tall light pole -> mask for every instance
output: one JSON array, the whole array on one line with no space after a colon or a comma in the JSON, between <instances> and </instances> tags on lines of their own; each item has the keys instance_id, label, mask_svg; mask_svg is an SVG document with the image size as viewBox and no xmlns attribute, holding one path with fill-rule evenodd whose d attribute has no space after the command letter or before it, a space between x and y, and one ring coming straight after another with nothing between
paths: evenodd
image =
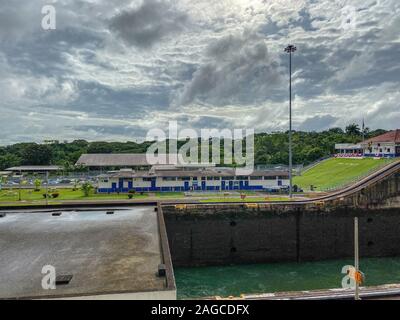
<instances>
[{"instance_id":1,"label":"tall light pole","mask_svg":"<svg viewBox=\"0 0 400 320\"><path fill-rule=\"evenodd\" d=\"M292 166L293 168L292 159L292 53L293 53L298 49L293 45L288 45L285 49L285 53L289 53L289 178L290 182L289 193L289 197L292 198L293 185L292 178Z\"/></svg>"}]
</instances>

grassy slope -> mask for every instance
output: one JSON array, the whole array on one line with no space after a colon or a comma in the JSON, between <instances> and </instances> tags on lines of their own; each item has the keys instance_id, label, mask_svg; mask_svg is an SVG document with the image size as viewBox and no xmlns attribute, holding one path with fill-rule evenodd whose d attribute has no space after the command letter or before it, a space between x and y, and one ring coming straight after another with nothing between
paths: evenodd
<instances>
[{"instance_id":1,"label":"grassy slope","mask_svg":"<svg viewBox=\"0 0 400 320\"><path fill-rule=\"evenodd\" d=\"M18 201L19 197L19 190L17 189L9 190L11 189L4 189L0 191L0 205L8 205L13 202L16 205L24 205L24 203L33 203L40 204L44 203L43 193L44 195L46 189L42 188L39 192L32 189L21 189L21 201ZM58 203L59 201L72 200L92 201L101 200L118 200L116 199L128 200L128 194L96 194L92 192L89 197L85 197L81 190L64 189L60 188L61 189L56 189L59 195L56 199L50 199L50 203ZM186 199L207 198L226 199L222 194L214 193L194 193L189 197L185 197L183 192L154 192L156 193L134 194L132 200L169 199ZM239 195L236 195L232 201L242 201ZM255 193L247 191L246 194L255 196Z\"/></svg>"},{"instance_id":2,"label":"grassy slope","mask_svg":"<svg viewBox=\"0 0 400 320\"><path fill-rule=\"evenodd\" d=\"M317 190L325 190L329 188L332 188L356 181L361 176L365 176L370 172L390 162L392 160L380 159L379 160L366 158L367 159L347 159L333 158L322 162L316 166L309 169L300 176L294 177L294 183L308 190L311 185L317 186Z\"/></svg>"}]
</instances>

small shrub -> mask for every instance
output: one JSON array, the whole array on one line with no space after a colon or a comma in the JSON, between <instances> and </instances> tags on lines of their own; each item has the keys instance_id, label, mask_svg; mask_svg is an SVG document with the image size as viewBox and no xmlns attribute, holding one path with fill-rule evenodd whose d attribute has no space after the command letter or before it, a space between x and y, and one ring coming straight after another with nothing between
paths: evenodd
<instances>
[{"instance_id":1,"label":"small shrub","mask_svg":"<svg viewBox=\"0 0 400 320\"><path fill-rule=\"evenodd\" d=\"M40 192L41 183L42 183L40 179L36 179L34 182L35 187L34 191L38 192L39 190Z\"/></svg>"},{"instance_id":2,"label":"small shrub","mask_svg":"<svg viewBox=\"0 0 400 320\"><path fill-rule=\"evenodd\" d=\"M83 192L85 197L88 197L89 196L92 189L93 189L93 185L89 182L84 182L81 187L81 188Z\"/></svg>"},{"instance_id":3,"label":"small shrub","mask_svg":"<svg viewBox=\"0 0 400 320\"><path fill-rule=\"evenodd\" d=\"M132 199L133 198L133 194L131 193L129 193L128 196L129 199Z\"/></svg>"},{"instance_id":4,"label":"small shrub","mask_svg":"<svg viewBox=\"0 0 400 320\"><path fill-rule=\"evenodd\" d=\"M59 193L57 192L51 194L52 196L52 198L58 198L59 197Z\"/></svg>"},{"instance_id":5,"label":"small shrub","mask_svg":"<svg viewBox=\"0 0 400 320\"><path fill-rule=\"evenodd\" d=\"M137 192L133 189L132 189L127 192L130 194L134 194Z\"/></svg>"}]
</instances>

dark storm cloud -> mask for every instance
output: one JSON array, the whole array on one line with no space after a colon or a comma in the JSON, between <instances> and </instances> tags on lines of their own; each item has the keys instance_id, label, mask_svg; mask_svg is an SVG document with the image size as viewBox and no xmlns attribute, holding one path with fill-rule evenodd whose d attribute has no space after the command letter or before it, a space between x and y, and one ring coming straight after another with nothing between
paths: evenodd
<instances>
[{"instance_id":1,"label":"dark storm cloud","mask_svg":"<svg viewBox=\"0 0 400 320\"><path fill-rule=\"evenodd\" d=\"M85 62L90 62L91 58L93 61L93 52L91 57L89 51L101 47L102 40L100 35L82 28L68 28L58 30L55 32L39 32L36 36L14 44L13 46L4 46L3 51L7 57L9 63L24 72L28 71L36 75L49 75L54 76L72 73L66 64L65 53L69 53L74 49L85 48L81 55L87 54Z\"/></svg>"},{"instance_id":2,"label":"dark storm cloud","mask_svg":"<svg viewBox=\"0 0 400 320\"><path fill-rule=\"evenodd\" d=\"M188 16L184 13L179 11L172 5L170 1L152 0L145 0L140 7L134 9L129 11L124 11L111 19L109 28L117 34L130 45L146 48L150 47L166 36L183 29L188 20Z\"/></svg>"},{"instance_id":3,"label":"dark storm cloud","mask_svg":"<svg viewBox=\"0 0 400 320\"><path fill-rule=\"evenodd\" d=\"M378 86L384 82L396 82L400 81L400 66L394 62L400 57L400 43L393 43L391 44L384 44L381 48L377 48L372 51L367 50L363 51L362 50L353 52L352 56L345 60L344 68L340 69L337 73L337 75L332 84L333 92L342 93L342 94L352 90L355 90L374 86Z\"/></svg>"},{"instance_id":4,"label":"dark storm cloud","mask_svg":"<svg viewBox=\"0 0 400 320\"><path fill-rule=\"evenodd\" d=\"M31 35L35 32L40 31L40 22L42 17L41 15L40 8L44 1L39 0L35 3L28 1L16 1L0 0L0 41L12 42L16 40L20 40L26 33Z\"/></svg>"},{"instance_id":5,"label":"dark storm cloud","mask_svg":"<svg viewBox=\"0 0 400 320\"><path fill-rule=\"evenodd\" d=\"M338 119L330 115L324 115L322 116L316 116L309 118L302 122L298 129L302 131L321 131L327 129L333 125Z\"/></svg>"},{"instance_id":6,"label":"dark storm cloud","mask_svg":"<svg viewBox=\"0 0 400 320\"><path fill-rule=\"evenodd\" d=\"M180 101L183 104L188 104L197 99L219 105L241 103L253 103L268 98L273 100L281 82L281 75L279 71L279 64L270 54L262 37L256 34L247 32L240 35L231 35L223 37L210 45L207 49L205 63L201 65L194 73L190 82L185 85Z\"/></svg>"},{"instance_id":7,"label":"dark storm cloud","mask_svg":"<svg viewBox=\"0 0 400 320\"><path fill-rule=\"evenodd\" d=\"M292 27L294 27L297 25L301 27L306 31L317 31L318 29L314 27L313 26L312 24L313 20L310 15L310 14L306 9L302 9L299 13L300 19L298 23L299 24L293 24Z\"/></svg>"},{"instance_id":8,"label":"dark storm cloud","mask_svg":"<svg viewBox=\"0 0 400 320\"><path fill-rule=\"evenodd\" d=\"M95 132L102 136L123 136L128 139L133 140L138 137L144 137L148 131L137 126L132 126L118 125L108 126L104 125L100 126L96 125L83 125L81 126L74 126L66 127L66 129L85 133L86 132Z\"/></svg>"},{"instance_id":9,"label":"dark storm cloud","mask_svg":"<svg viewBox=\"0 0 400 320\"><path fill-rule=\"evenodd\" d=\"M294 85L294 89L297 95L304 97L310 97L318 95L324 92L327 88L324 84L335 75L335 67L328 60L331 50L331 49L323 45L318 45L312 46L303 42L303 44L297 44L298 52L293 55L292 60L292 66L294 73L294 80L301 79L300 83ZM285 69L285 73L288 74L289 70L289 63L287 55L281 55L281 63ZM300 71L300 74L296 75L296 71Z\"/></svg>"},{"instance_id":10,"label":"dark storm cloud","mask_svg":"<svg viewBox=\"0 0 400 320\"><path fill-rule=\"evenodd\" d=\"M141 88L114 89L95 82L84 82L82 81L78 83L78 89L81 94L79 98L75 101L76 109L98 115L105 116L134 117L142 117L148 112L156 108L159 110L167 109L169 105L169 93L168 88L161 87Z\"/></svg>"},{"instance_id":11,"label":"dark storm cloud","mask_svg":"<svg viewBox=\"0 0 400 320\"><path fill-rule=\"evenodd\" d=\"M219 117L205 116L200 116L193 119L192 124L195 128L208 128L212 129L215 128L219 129L226 128L230 127L230 123L223 118Z\"/></svg>"}]
</instances>

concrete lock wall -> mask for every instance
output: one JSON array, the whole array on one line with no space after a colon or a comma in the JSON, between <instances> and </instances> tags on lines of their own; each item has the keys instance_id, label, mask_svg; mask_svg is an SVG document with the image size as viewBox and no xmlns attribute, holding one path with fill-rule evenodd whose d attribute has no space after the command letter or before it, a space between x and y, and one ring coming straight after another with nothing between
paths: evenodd
<instances>
[{"instance_id":1,"label":"concrete lock wall","mask_svg":"<svg viewBox=\"0 0 400 320\"><path fill-rule=\"evenodd\" d=\"M400 175L398 171L386 177L348 195L332 200L299 204L243 204L168 206L163 207L164 214L173 263L177 266L221 265L226 264L283 262L349 258L353 256L354 216L359 217L360 256L367 257L400 256Z\"/></svg>"},{"instance_id":2,"label":"concrete lock wall","mask_svg":"<svg viewBox=\"0 0 400 320\"><path fill-rule=\"evenodd\" d=\"M170 207L163 209L174 266L186 266L219 265L249 263L291 262L310 261L353 257L353 219L355 215L359 217L360 235L360 256L365 257L395 256L400 255L400 209L360 210L341 208L331 212L317 211L302 211L298 210L283 212L273 210L240 208L241 207L212 208L194 208L179 212Z\"/></svg>"},{"instance_id":3,"label":"concrete lock wall","mask_svg":"<svg viewBox=\"0 0 400 320\"><path fill-rule=\"evenodd\" d=\"M400 208L400 172L397 172L367 187L362 189L347 197L343 199L339 199L330 203L333 205L345 205L353 207L364 208Z\"/></svg>"}]
</instances>

